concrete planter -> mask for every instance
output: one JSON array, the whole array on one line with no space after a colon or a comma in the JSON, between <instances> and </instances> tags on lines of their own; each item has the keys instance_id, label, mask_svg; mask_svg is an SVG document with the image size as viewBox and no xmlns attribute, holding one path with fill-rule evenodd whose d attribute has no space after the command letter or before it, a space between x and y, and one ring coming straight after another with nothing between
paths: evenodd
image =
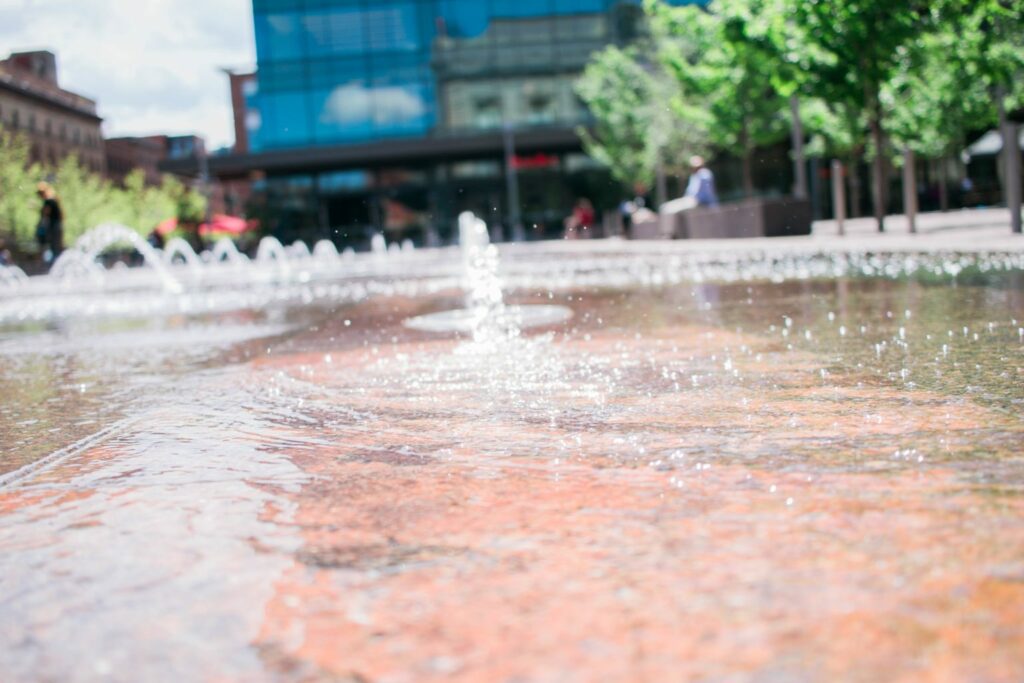
<instances>
[{"instance_id":1,"label":"concrete planter","mask_svg":"<svg viewBox=\"0 0 1024 683\"><path fill-rule=\"evenodd\" d=\"M811 234L812 211L810 201L786 197L782 198L759 198L730 203L711 208L697 208L662 216L662 234L669 234L680 239L736 238L767 237Z\"/></svg>"},{"instance_id":2,"label":"concrete planter","mask_svg":"<svg viewBox=\"0 0 1024 683\"><path fill-rule=\"evenodd\" d=\"M634 221L631 227L630 234L630 239L641 240L650 240L673 239L675 234L670 223L666 222L665 218L674 218L674 216L656 216L648 220L640 221Z\"/></svg>"}]
</instances>

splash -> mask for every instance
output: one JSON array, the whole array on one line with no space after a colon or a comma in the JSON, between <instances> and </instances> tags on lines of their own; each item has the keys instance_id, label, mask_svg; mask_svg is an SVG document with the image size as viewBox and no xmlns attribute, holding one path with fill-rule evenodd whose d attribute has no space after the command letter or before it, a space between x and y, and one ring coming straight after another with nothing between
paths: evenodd
<instances>
[{"instance_id":1,"label":"splash","mask_svg":"<svg viewBox=\"0 0 1024 683\"><path fill-rule=\"evenodd\" d=\"M522 329L554 325L570 319L574 313L566 307L545 305L515 306L506 305L499 273L500 260L497 248L490 242L487 224L469 211L459 216L459 230L464 272L463 287L466 292L466 307L418 317L406 321L405 325L412 329L437 333L450 332L469 334L476 344L494 344L520 337Z\"/></svg>"}]
</instances>

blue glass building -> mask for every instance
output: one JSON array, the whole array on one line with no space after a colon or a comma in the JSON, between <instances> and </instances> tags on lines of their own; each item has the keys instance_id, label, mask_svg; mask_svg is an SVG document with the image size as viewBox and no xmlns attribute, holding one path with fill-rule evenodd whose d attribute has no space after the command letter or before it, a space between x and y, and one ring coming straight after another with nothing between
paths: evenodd
<instances>
[{"instance_id":1,"label":"blue glass building","mask_svg":"<svg viewBox=\"0 0 1024 683\"><path fill-rule=\"evenodd\" d=\"M253 0L258 66L256 86L246 93L249 151L214 163L218 175L254 173L270 229L284 238L322 236L344 243L361 241L376 231L425 241L444 236L460 210L471 209L508 228L511 213L505 193L507 165L514 167L521 190L522 219L534 235L556 232L576 197L606 193L611 179L582 153L575 131L588 115L572 86L593 52L610 43L628 43L643 29L640 0ZM514 132L514 163L507 164L505 130Z\"/></svg>"}]
</instances>

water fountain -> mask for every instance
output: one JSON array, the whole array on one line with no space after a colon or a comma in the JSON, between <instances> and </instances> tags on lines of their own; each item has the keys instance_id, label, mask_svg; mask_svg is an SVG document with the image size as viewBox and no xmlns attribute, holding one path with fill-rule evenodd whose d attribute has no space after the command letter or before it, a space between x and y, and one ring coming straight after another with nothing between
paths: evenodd
<instances>
[{"instance_id":1,"label":"water fountain","mask_svg":"<svg viewBox=\"0 0 1024 683\"><path fill-rule=\"evenodd\" d=\"M388 248L386 240L383 234L377 233L371 237L371 252L376 255L386 255L388 251Z\"/></svg>"},{"instance_id":2,"label":"water fountain","mask_svg":"<svg viewBox=\"0 0 1024 683\"><path fill-rule=\"evenodd\" d=\"M1020 671L1021 444L1024 439L1024 258L1021 253L901 247L880 254L853 245L826 252L813 242L695 244L600 242L494 245L484 222L467 213L459 218L460 246L390 251L381 235L370 253L339 252L327 241L306 249L266 238L251 261L224 241L206 259L170 258L110 226L86 236L43 278L0 269L0 425L0 669L12 680L388 680L629 679L627 666L642 666L650 678L801 680L855 665L865 678L1016 680ZM114 244L138 244L142 267L105 269L101 256Z\"/></svg>"},{"instance_id":3,"label":"water fountain","mask_svg":"<svg viewBox=\"0 0 1024 683\"><path fill-rule=\"evenodd\" d=\"M168 241L163 250L163 259L167 265L174 265L180 260L187 268L196 269L202 268L203 262L190 244L184 238L176 237Z\"/></svg>"},{"instance_id":4,"label":"water fountain","mask_svg":"<svg viewBox=\"0 0 1024 683\"><path fill-rule=\"evenodd\" d=\"M405 325L411 329L432 332L459 332L471 334L477 341L492 340L501 337L515 337L523 329L561 324L573 316L572 310L564 306L543 305L507 306L504 301L501 280L498 273L499 261L497 249L491 244L486 223L468 211L459 216L459 230L462 259L465 271L463 288L466 292L466 306L463 308L420 316L405 321Z\"/></svg>"},{"instance_id":5,"label":"water fountain","mask_svg":"<svg viewBox=\"0 0 1024 683\"><path fill-rule=\"evenodd\" d=\"M227 262L236 265L241 265L251 262L248 256L239 251L234 241L226 238L222 238L216 242L211 251L211 262L216 263Z\"/></svg>"}]
</instances>

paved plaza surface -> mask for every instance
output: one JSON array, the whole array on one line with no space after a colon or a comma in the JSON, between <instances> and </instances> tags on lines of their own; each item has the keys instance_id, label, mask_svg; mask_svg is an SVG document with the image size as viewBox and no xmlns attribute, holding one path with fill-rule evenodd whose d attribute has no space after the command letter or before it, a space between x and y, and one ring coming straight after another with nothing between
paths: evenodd
<instances>
[{"instance_id":1,"label":"paved plaza surface","mask_svg":"<svg viewBox=\"0 0 1024 683\"><path fill-rule=\"evenodd\" d=\"M980 284L873 277L609 284L540 284L506 291L510 305L555 304L571 309L573 320L509 338L475 340L408 329L405 320L462 306L466 295L457 286L412 296L398 291L359 301L135 321L78 321L4 333L0 356L3 436L52 446L49 460L0 486L0 681L184 681L297 683L783 681L1019 683L1024 677L1024 293L1017 270ZM503 246L503 253L605 254L616 269L627 252L833 249L1020 250L997 212L965 213L914 236L873 234L858 223L841 239L820 224L812 237L700 243L605 240Z\"/></svg>"},{"instance_id":2,"label":"paved plaza surface","mask_svg":"<svg viewBox=\"0 0 1024 683\"><path fill-rule=\"evenodd\" d=\"M924 252L953 251L966 253L1024 251L1024 236L1011 233L1009 212L1001 207L924 213L917 217L917 234L909 234L905 215L894 215L886 217L884 233L878 233L875 219L867 217L845 220L845 235L839 235L836 223L831 220L816 221L810 236L725 239L663 240L628 240L629 250L639 252L701 253L706 254L757 251L803 253L828 252ZM605 252L622 250L622 239L601 240L566 240L564 248L570 251L588 251ZM531 247L503 245L503 249ZM546 247L553 248L551 242L545 242Z\"/></svg>"}]
</instances>

